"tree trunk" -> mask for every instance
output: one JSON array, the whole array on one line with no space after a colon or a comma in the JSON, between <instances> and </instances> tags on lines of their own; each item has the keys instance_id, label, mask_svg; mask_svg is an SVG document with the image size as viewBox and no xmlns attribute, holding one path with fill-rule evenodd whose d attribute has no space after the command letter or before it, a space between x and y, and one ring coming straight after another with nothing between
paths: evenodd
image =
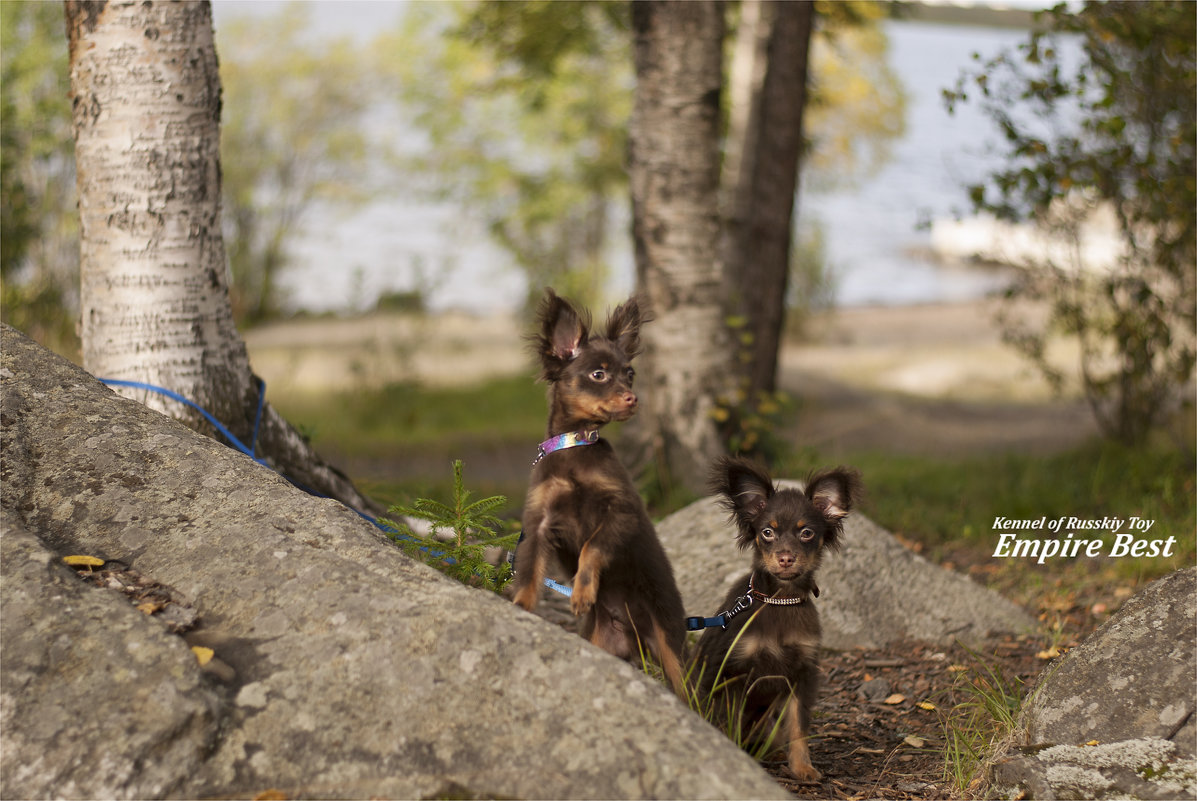
<instances>
[{"instance_id":1,"label":"tree trunk","mask_svg":"<svg viewBox=\"0 0 1197 801\"><path fill-rule=\"evenodd\" d=\"M795 200L803 138L803 114L806 101L807 61L814 14L814 2L773 2L769 0L743 0L741 23L733 63L730 97L731 115L723 178L723 215L726 228L722 248L727 293L733 309L745 322L742 346L748 358L742 361L748 402L775 390L778 353L785 319L785 300L788 286Z\"/></svg>"},{"instance_id":2,"label":"tree trunk","mask_svg":"<svg viewBox=\"0 0 1197 801\"><path fill-rule=\"evenodd\" d=\"M724 451L714 417L731 378L731 354L726 331L720 266L717 253L720 231L718 208L720 99L724 26L722 2L639 0L632 7L637 84L629 135L629 165L638 287L647 298L655 321L644 329L645 354L641 362L644 405L634 429L667 493L676 483L692 492L702 492L711 460Z\"/></svg>"},{"instance_id":3,"label":"tree trunk","mask_svg":"<svg viewBox=\"0 0 1197 801\"><path fill-rule=\"evenodd\" d=\"M81 234L81 328L84 368L100 377L164 386L206 409L247 445L251 444L260 393L243 342L233 323L220 218L219 134L221 94L210 7L208 2L68 2L66 6ZM378 511L342 474L322 462L292 427L267 405L264 409L255 450L294 483L362 510ZM116 388L120 392L212 436L217 432L200 414L184 404L144 389Z\"/></svg>"}]
</instances>

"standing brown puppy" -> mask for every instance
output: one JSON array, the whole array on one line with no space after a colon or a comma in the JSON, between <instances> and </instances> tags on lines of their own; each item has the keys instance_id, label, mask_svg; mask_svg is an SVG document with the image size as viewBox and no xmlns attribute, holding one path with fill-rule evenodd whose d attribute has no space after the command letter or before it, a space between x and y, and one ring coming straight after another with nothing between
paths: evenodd
<instances>
[{"instance_id":1,"label":"standing brown puppy","mask_svg":"<svg viewBox=\"0 0 1197 801\"><path fill-rule=\"evenodd\" d=\"M788 744L789 770L801 781L816 782L821 776L811 763L807 741L818 684L818 652L822 628L812 599L820 594L814 577L825 551L839 548L842 522L860 494L859 476L854 470L840 468L811 475L804 492L793 489L777 490L765 469L743 459L720 459L712 473L711 488L731 514L741 549L753 549L753 569L735 585L726 598L726 626L705 630L696 652L700 699L713 698L717 710L740 718L742 736L748 739L768 731L777 715L784 716L779 732Z\"/></svg>"},{"instance_id":2,"label":"standing brown puppy","mask_svg":"<svg viewBox=\"0 0 1197 801\"><path fill-rule=\"evenodd\" d=\"M550 555L573 575L571 609L581 620L580 633L592 643L627 660L641 652L641 644L658 661L675 691L684 694L681 660L685 634L684 612L672 569L633 482L608 442L598 436L599 428L610 421L625 421L634 415L638 401L632 389L634 373L630 363L639 350L639 329L645 319L636 297L615 308L602 332L592 332L589 318L548 289L539 309L540 334L534 339L542 366L541 378L549 384L548 438L542 443L533 466L523 517L523 539L515 557L514 602L528 610L534 609Z\"/></svg>"}]
</instances>

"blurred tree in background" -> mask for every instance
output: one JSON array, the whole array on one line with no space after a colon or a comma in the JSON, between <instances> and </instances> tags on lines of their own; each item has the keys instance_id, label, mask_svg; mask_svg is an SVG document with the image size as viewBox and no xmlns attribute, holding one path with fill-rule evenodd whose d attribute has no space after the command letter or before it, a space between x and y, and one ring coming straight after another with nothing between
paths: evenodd
<instances>
[{"instance_id":1,"label":"blurred tree in background","mask_svg":"<svg viewBox=\"0 0 1197 801\"><path fill-rule=\"evenodd\" d=\"M883 4L858 0L819 1L814 4L818 23L812 35L809 96L804 123L808 143L802 166L803 181L822 189L848 184L883 167L891 159L891 147L905 132L906 91L889 63L889 41L881 24L893 11Z\"/></svg>"},{"instance_id":2,"label":"blurred tree in background","mask_svg":"<svg viewBox=\"0 0 1197 801\"><path fill-rule=\"evenodd\" d=\"M0 3L0 155L0 273L3 319L61 354L78 359L79 340L75 330L79 292L77 215L75 205L75 178L68 85L64 11L60 3L14 1Z\"/></svg>"},{"instance_id":3,"label":"blurred tree in background","mask_svg":"<svg viewBox=\"0 0 1197 801\"><path fill-rule=\"evenodd\" d=\"M1034 33L1017 55L1005 53L959 81L954 91L945 92L950 108L973 97L998 125L1005 139L1007 165L969 191L975 208L1010 221L1032 220L1077 245L1075 258L1023 269L1010 296L1045 303L1051 308L1046 327L1034 327L1009 319L1006 338L1037 363L1050 379L1061 380L1043 358L1048 337L1061 333L1079 340L1082 385L1103 432L1126 443L1139 443L1176 402L1193 375L1197 318L1197 110L1197 17L1191 2L1089 2L1073 14L1063 3L1041 16L1047 27ZM1079 247L1079 231L1095 214L1110 213L1123 247L1110 266L1086 263ZM1061 35L1079 37L1083 51L1079 64L1063 63L1054 38Z\"/></svg>"},{"instance_id":4,"label":"blurred tree in background","mask_svg":"<svg viewBox=\"0 0 1197 801\"><path fill-rule=\"evenodd\" d=\"M309 6L293 2L271 16L239 16L218 27L217 40L224 88L221 139L225 234L231 271L234 312L238 320L249 325L278 315L282 303L276 278L288 264L298 235L311 215L339 213L377 194L379 187L372 182L380 155L385 103L378 97L370 63L348 37L330 40L311 30Z\"/></svg>"},{"instance_id":5,"label":"blurred tree in background","mask_svg":"<svg viewBox=\"0 0 1197 801\"><path fill-rule=\"evenodd\" d=\"M431 199L456 201L479 219L527 275L529 308L547 284L587 306L600 303L609 271L606 251L611 229L626 203L626 128L633 87L626 3L413 3L399 31L379 38L375 49L411 122L427 139L399 165Z\"/></svg>"},{"instance_id":6,"label":"blurred tree in background","mask_svg":"<svg viewBox=\"0 0 1197 801\"><path fill-rule=\"evenodd\" d=\"M631 113L633 86L629 3L618 2L474 2L413 4L398 34L381 36L375 47L415 127L427 137L401 165L433 197L458 201L483 219L493 235L527 275L531 301L547 283L587 305L600 303L610 270L609 241L627 228L626 130ZM879 26L885 8L873 3L816 3L818 22L812 41L811 107L808 118L809 159L822 186L877 167L888 157L887 142L903 133L903 93L886 61L885 37ZM729 24L735 29L739 5L730 3Z\"/></svg>"},{"instance_id":7,"label":"blurred tree in background","mask_svg":"<svg viewBox=\"0 0 1197 801\"><path fill-rule=\"evenodd\" d=\"M435 197L456 199L481 216L527 275L530 301L546 283L592 307L605 299L612 220L624 223L628 203L627 134L633 91L628 4L531 2L422 4L413 8L400 35L379 44L398 78L395 90L428 140L405 166L428 182ZM785 318L785 298L811 299L827 282L822 262L793 265L792 224L798 154L805 149L802 127L808 38L813 40L812 102L819 129L809 136L816 159L826 175L844 176L880 165L886 157L885 141L902 133L903 95L885 61L885 39L878 25L885 11L874 3L833 3L814 6L752 2L717 6L753 56L732 96L731 120L719 125L716 144L739 169L725 171L725 190L724 219L733 220L722 259L728 265L724 315L738 330L721 345L731 363L746 359L745 386L717 391L724 437L748 444L740 430L774 388L777 344ZM680 292L654 298L638 259L639 288L649 293L661 329ZM678 391L693 400L715 388ZM707 331L691 330L692 341L707 341ZM797 275L797 291L787 292L791 274ZM747 13L758 25L739 24ZM808 12L817 7L817 27Z\"/></svg>"}]
</instances>

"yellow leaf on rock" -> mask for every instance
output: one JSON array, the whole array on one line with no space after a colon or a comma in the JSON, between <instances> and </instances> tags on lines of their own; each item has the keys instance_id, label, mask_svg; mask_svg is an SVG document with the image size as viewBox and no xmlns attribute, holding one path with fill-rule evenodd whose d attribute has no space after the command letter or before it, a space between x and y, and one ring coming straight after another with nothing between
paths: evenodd
<instances>
[{"instance_id":1,"label":"yellow leaf on rock","mask_svg":"<svg viewBox=\"0 0 1197 801\"><path fill-rule=\"evenodd\" d=\"M1038 659L1047 660L1053 659L1060 655L1060 651L1055 645L1047 649L1039 652L1035 655Z\"/></svg>"},{"instance_id":2,"label":"yellow leaf on rock","mask_svg":"<svg viewBox=\"0 0 1197 801\"><path fill-rule=\"evenodd\" d=\"M92 556L84 555L70 555L62 558L64 563L73 567L99 567L104 564L104 560Z\"/></svg>"},{"instance_id":3,"label":"yellow leaf on rock","mask_svg":"<svg viewBox=\"0 0 1197 801\"><path fill-rule=\"evenodd\" d=\"M281 790L275 789L269 789L259 793L253 797L254 801L287 801L289 796Z\"/></svg>"},{"instance_id":4,"label":"yellow leaf on rock","mask_svg":"<svg viewBox=\"0 0 1197 801\"><path fill-rule=\"evenodd\" d=\"M1096 746L1100 744L1101 743L1097 740L1091 740L1086 742L1084 745L1087 746Z\"/></svg>"},{"instance_id":5,"label":"yellow leaf on rock","mask_svg":"<svg viewBox=\"0 0 1197 801\"><path fill-rule=\"evenodd\" d=\"M890 705L894 705L902 703L906 700L905 696L899 693L894 693L886 698L883 703Z\"/></svg>"},{"instance_id":6,"label":"yellow leaf on rock","mask_svg":"<svg viewBox=\"0 0 1197 801\"><path fill-rule=\"evenodd\" d=\"M214 657L214 651L210 648L199 646L192 646L191 649L195 655L200 666L206 665Z\"/></svg>"}]
</instances>

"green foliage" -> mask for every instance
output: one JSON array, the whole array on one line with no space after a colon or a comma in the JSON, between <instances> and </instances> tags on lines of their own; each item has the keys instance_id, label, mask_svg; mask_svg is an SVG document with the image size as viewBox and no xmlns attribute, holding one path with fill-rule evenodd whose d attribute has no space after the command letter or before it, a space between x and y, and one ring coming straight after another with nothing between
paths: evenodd
<instances>
[{"instance_id":1,"label":"green foliage","mask_svg":"<svg viewBox=\"0 0 1197 801\"><path fill-rule=\"evenodd\" d=\"M1183 2L1089 2L1074 14L1063 4L1046 12L1046 28L1034 32L1017 57L1007 52L960 79L954 91L945 92L949 106L973 100L996 122L1005 140L1007 166L968 190L975 209L1009 220L1033 219L1064 241L1078 242L1080 227L1098 214L1110 214L1124 248L1112 267L1095 267L1078 257L1024 269L1010 297L1046 303L1052 313L1045 328L1008 320L1006 338L1052 378L1059 379L1044 359L1044 344L1054 332L1075 337L1081 346L1081 370L1085 391L1104 433L1128 443L1140 443L1193 375L1197 352L1197 159L1197 22L1191 4ZM1083 57L1077 65L1065 64L1056 38L1065 35L1079 39Z\"/></svg>"},{"instance_id":2,"label":"green foliage","mask_svg":"<svg viewBox=\"0 0 1197 801\"><path fill-rule=\"evenodd\" d=\"M751 377L742 374L728 394L719 396L711 413L717 424L720 436L731 454L755 456L769 463L773 462L787 447L779 435L782 419L793 409L790 400L784 392L751 391ZM751 348L753 336L748 326L748 320L740 316L730 316L725 321L728 330L737 343L737 357L742 365L752 358Z\"/></svg>"},{"instance_id":3,"label":"green foliage","mask_svg":"<svg viewBox=\"0 0 1197 801\"><path fill-rule=\"evenodd\" d=\"M626 200L626 135L634 92L627 3L519 1L413 5L398 36L381 38L377 47L396 78L396 93L411 112L413 123L428 136L427 147L403 164L414 174L426 176L431 194L463 202L479 217L527 275L532 303L546 284L588 306L601 305L609 267L608 242ZM818 10L825 22L816 33L813 104L806 120L812 144L809 160L825 177L873 168L887 158L886 144L903 131L903 94L885 60L885 39L877 24L880 6L870 3L820 3Z\"/></svg>"},{"instance_id":4,"label":"green foliage","mask_svg":"<svg viewBox=\"0 0 1197 801\"><path fill-rule=\"evenodd\" d=\"M1016 677L1008 678L997 663L991 664L976 652L964 646L975 662L965 671L958 674L953 688L949 691L952 706L941 722L944 733L945 747L944 778L952 783L962 794L983 778L983 770L1000 743L1017 730L1020 711L1023 701L1023 682Z\"/></svg>"},{"instance_id":5,"label":"green foliage","mask_svg":"<svg viewBox=\"0 0 1197 801\"><path fill-rule=\"evenodd\" d=\"M493 513L508 503L504 496L493 496L471 501L471 492L464 487L462 461L456 460L453 465L454 480L452 502L447 504L432 499L420 498L410 505L393 505L387 513L393 517L379 521L394 530L387 533L405 553L428 564L466 584L499 592L511 578L512 570L508 562L500 559L495 565L487 553L514 549L519 533L504 533L502 521ZM431 523L430 537L419 537L402 518L413 518ZM444 533L452 534L447 541L437 536Z\"/></svg>"},{"instance_id":6,"label":"green foliage","mask_svg":"<svg viewBox=\"0 0 1197 801\"><path fill-rule=\"evenodd\" d=\"M62 4L39 2L0 2L0 157L0 278L4 284L1 304L4 320L62 354L77 355L78 345L74 323L78 305L78 242L71 114L68 96L67 48Z\"/></svg>"},{"instance_id":7,"label":"green foliage","mask_svg":"<svg viewBox=\"0 0 1197 801\"><path fill-rule=\"evenodd\" d=\"M525 376L490 380L473 386L448 388L425 387L415 383L397 383L375 388L357 387L350 391L321 394L284 395L272 390L271 401L289 420L316 422L314 442L319 447L333 445L353 453L374 457L395 453L396 447L427 450L441 446L461 448L471 445L492 446L518 442L529 444L529 462L535 454L535 444L543 438L546 411L543 388Z\"/></svg>"},{"instance_id":8,"label":"green foliage","mask_svg":"<svg viewBox=\"0 0 1197 801\"><path fill-rule=\"evenodd\" d=\"M1113 561L1123 575L1150 578L1192 564L1197 553L1192 533L1197 530L1197 512L1192 501L1197 488L1197 463L1165 441L1134 449L1111 441L1096 440L1067 451L1049 455L1019 453L985 454L951 460L875 452L836 453L834 461L846 461L861 470L867 490L863 511L884 528L925 545L934 554L946 548L969 547L990 553L994 547L993 522L996 516L1030 519L1066 515L1095 519L1109 515L1123 518L1132 515L1156 521L1153 531L1177 535L1177 553L1171 558L1121 558ZM787 475L802 475L815 465L833 460L816 454L794 454L785 461ZM1043 573L1037 565L1030 573Z\"/></svg>"},{"instance_id":9,"label":"green foliage","mask_svg":"<svg viewBox=\"0 0 1197 801\"><path fill-rule=\"evenodd\" d=\"M350 207L374 194L369 180L372 154L380 145L366 116L378 100L368 88L374 83L368 61L348 38L329 40L310 31L310 11L304 3L291 3L273 15L235 17L217 30L223 89L223 110L221 156L225 238L233 279L231 293L237 318L252 323L277 315L280 307L276 276L289 265L295 238L315 204L323 203L334 209Z\"/></svg>"},{"instance_id":10,"label":"green foliage","mask_svg":"<svg viewBox=\"0 0 1197 801\"><path fill-rule=\"evenodd\" d=\"M625 126L631 110L632 79L627 37L621 34L625 4L601 3L503 2L499 3L413 4L398 35L379 40L377 52L395 78L395 90L416 127L427 136L427 146L403 164L415 174L427 177L431 195L465 203L527 274L531 300L549 283L587 306L600 304L607 272L606 249L610 224L624 187Z\"/></svg>"},{"instance_id":11,"label":"green foliage","mask_svg":"<svg viewBox=\"0 0 1197 801\"><path fill-rule=\"evenodd\" d=\"M819 22L811 42L810 95L803 119L809 143L802 165L804 183L820 187L834 186L879 169L890 157L890 145L900 139L905 129L906 93L888 61L888 41L879 23L891 12L886 3L834 0L815 4Z\"/></svg>"}]
</instances>

